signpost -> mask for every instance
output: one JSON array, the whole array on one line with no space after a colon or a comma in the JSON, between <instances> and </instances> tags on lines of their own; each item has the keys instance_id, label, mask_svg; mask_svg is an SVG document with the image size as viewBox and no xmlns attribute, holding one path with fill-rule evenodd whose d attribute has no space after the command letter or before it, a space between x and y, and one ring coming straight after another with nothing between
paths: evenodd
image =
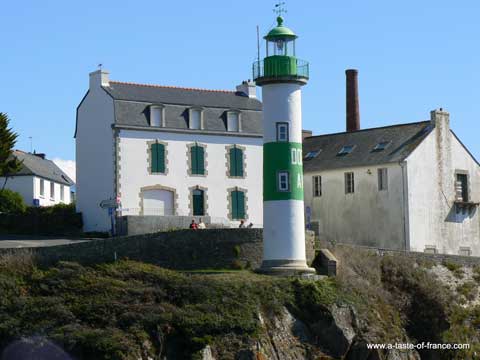
<instances>
[{"instance_id":1,"label":"signpost","mask_svg":"<svg viewBox=\"0 0 480 360\"><path fill-rule=\"evenodd\" d=\"M108 209L108 215L110 216L111 222L111 232L112 236L115 236L115 232L114 225L115 221L114 216L115 211L114 210L118 208L119 204L119 198L115 199L109 199L101 201L99 205L102 209Z\"/></svg>"}]
</instances>

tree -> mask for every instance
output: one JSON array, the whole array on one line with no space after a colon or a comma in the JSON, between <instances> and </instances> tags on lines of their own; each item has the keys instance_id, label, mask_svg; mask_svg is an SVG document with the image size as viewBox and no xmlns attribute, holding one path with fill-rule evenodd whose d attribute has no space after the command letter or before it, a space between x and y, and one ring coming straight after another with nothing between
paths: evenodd
<instances>
[{"instance_id":1,"label":"tree","mask_svg":"<svg viewBox=\"0 0 480 360\"><path fill-rule=\"evenodd\" d=\"M0 112L0 177L5 177L4 183L0 191L3 191L7 183L8 177L20 171L22 164L17 158L12 156L13 147L15 146L18 135L12 129L8 127L10 120L7 115L7 114Z\"/></svg>"}]
</instances>

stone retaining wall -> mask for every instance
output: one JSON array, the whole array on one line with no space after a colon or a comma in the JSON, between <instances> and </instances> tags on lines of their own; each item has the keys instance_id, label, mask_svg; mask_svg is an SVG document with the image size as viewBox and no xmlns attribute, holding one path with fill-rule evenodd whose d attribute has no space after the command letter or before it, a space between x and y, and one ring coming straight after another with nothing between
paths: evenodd
<instances>
[{"instance_id":1,"label":"stone retaining wall","mask_svg":"<svg viewBox=\"0 0 480 360\"><path fill-rule=\"evenodd\" d=\"M134 236L94 240L72 244L48 247L32 248L0 249L0 254L10 253L14 254L33 253L39 265L48 266L60 261L73 261L85 265L90 265L113 261L124 258L156 264L165 268L186 270L197 269L219 269L230 268L239 264L255 269L261 265L263 254L263 229L207 229L205 230L183 230ZM311 236L307 236L306 244L309 263L313 262L314 252L314 243Z\"/></svg>"}]
</instances>

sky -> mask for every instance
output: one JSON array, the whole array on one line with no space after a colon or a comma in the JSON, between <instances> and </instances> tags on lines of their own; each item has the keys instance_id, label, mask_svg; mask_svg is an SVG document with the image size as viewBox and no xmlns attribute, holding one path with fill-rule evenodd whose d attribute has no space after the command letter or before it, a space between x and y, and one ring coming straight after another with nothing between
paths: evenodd
<instances>
[{"instance_id":1,"label":"sky","mask_svg":"<svg viewBox=\"0 0 480 360\"><path fill-rule=\"evenodd\" d=\"M0 111L8 113L13 129L20 135L16 147L23 150L42 152L70 171L74 170L75 150L74 132L76 108L87 90L89 72L95 71L100 62L110 73L111 80L202 88L233 90L243 80L251 78L251 65L257 55L256 28L258 24L262 37L275 24L274 1L256 0L231 1L209 0L200 1L98 0L68 1L0 0L0 42L2 49L0 60ZM451 113L451 127L476 158L480 158L479 124L480 84L480 24L478 20L480 5L478 0L447 1L443 0L406 0L394 2L371 0L341 0L331 1L297 0L286 3L285 25L297 32L297 56L310 62L310 81L303 89L303 128L313 130L314 134L340 132L345 130L345 69L354 68L359 70L361 126L365 128L427 120L431 110L442 107ZM261 57L265 54L262 41Z\"/></svg>"}]
</instances>

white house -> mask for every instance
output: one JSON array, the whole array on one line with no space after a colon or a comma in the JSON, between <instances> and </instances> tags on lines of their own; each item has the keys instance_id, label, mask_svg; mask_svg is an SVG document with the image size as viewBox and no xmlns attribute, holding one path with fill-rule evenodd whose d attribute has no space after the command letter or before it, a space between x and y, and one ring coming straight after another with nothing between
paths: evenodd
<instances>
[{"instance_id":1,"label":"white house","mask_svg":"<svg viewBox=\"0 0 480 360\"><path fill-rule=\"evenodd\" d=\"M304 140L304 173L306 213L322 239L333 242L346 243L392 249L480 256L480 220L478 208L480 200L480 165L450 128L449 114L441 109L431 112L431 119L427 121L326 135L309 137Z\"/></svg>"},{"instance_id":2,"label":"white house","mask_svg":"<svg viewBox=\"0 0 480 360\"><path fill-rule=\"evenodd\" d=\"M21 194L25 202L29 206L49 206L62 203L68 205L71 201L71 195L70 188L74 183L59 167L50 160L46 159L44 154L35 154L24 152L19 150L15 150L12 155L22 162L22 166L20 171L14 175L8 177L5 188L15 191ZM0 177L0 187L5 183L5 177Z\"/></svg>"},{"instance_id":3,"label":"white house","mask_svg":"<svg viewBox=\"0 0 480 360\"><path fill-rule=\"evenodd\" d=\"M107 211L99 207L100 201L108 199L117 199L120 205L118 215L141 215L206 216L213 222L227 222L235 225L241 219L257 224L262 224L262 123L261 102L255 97L255 84L245 81L234 91L219 91L126 83L110 81L107 72L100 70L90 74L89 90L77 108L76 142L77 190L77 210L83 213L85 231L104 231L110 229L110 219Z\"/></svg>"}]
</instances>

